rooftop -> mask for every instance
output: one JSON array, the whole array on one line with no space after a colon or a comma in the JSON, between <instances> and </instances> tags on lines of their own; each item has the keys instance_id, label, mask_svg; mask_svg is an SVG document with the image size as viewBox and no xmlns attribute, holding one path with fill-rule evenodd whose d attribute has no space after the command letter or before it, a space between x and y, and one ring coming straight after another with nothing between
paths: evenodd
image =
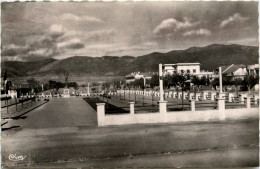
<instances>
[{"instance_id":1,"label":"rooftop","mask_svg":"<svg viewBox=\"0 0 260 169\"><path fill-rule=\"evenodd\" d=\"M235 65L233 64L227 67L221 67L223 68L222 72L223 74L227 74L232 73L236 71L240 68L246 68L246 66L242 64Z\"/></svg>"}]
</instances>

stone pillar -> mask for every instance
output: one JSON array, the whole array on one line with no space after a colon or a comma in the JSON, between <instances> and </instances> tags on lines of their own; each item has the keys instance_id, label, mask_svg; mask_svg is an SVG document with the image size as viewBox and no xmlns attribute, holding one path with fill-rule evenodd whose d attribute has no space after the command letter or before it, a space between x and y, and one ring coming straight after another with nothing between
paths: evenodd
<instances>
[{"instance_id":1,"label":"stone pillar","mask_svg":"<svg viewBox=\"0 0 260 169\"><path fill-rule=\"evenodd\" d=\"M254 95L253 97L254 101L254 105L255 103L256 105L259 98L259 96L258 95Z\"/></svg>"},{"instance_id":2,"label":"stone pillar","mask_svg":"<svg viewBox=\"0 0 260 169\"><path fill-rule=\"evenodd\" d=\"M189 99L192 100L193 100L194 93L189 93Z\"/></svg>"},{"instance_id":3,"label":"stone pillar","mask_svg":"<svg viewBox=\"0 0 260 169\"><path fill-rule=\"evenodd\" d=\"M183 92L183 98L185 101L188 94L187 92Z\"/></svg>"},{"instance_id":4,"label":"stone pillar","mask_svg":"<svg viewBox=\"0 0 260 169\"><path fill-rule=\"evenodd\" d=\"M239 97L239 102L244 102L245 101L244 98L247 97L247 94L240 94Z\"/></svg>"},{"instance_id":5,"label":"stone pillar","mask_svg":"<svg viewBox=\"0 0 260 169\"><path fill-rule=\"evenodd\" d=\"M233 93L229 93L228 98L228 102L233 102L234 93L233 95Z\"/></svg>"},{"instance_id":6,"label":"stone pillar","mask_svg":"<svg viewBox=\"0 0 260 169\"><path fill-rule=\"evenodd\" d=\"M176 93L178 92L175 91L174 90L172 95L174 95L171 97L176 98Z\"/></svg>"},{"instance_id":7,"label":"stone pillar","mask_svg":"<svg viewBox=\"0 0 260 169\"><path fill-rule=\"evenodd\" d=\"M225 120L225 99L223 98L218 98L217 101L218 99L217 108L219 111L219 116L220 120Z\"/></svg>"},{"instance_id":8,"label":"stone pillar","mask_svg":"<svg viewBox=\"0 0 260 169\"><path fill-rule=\"evenodd\" d=\"M196 98L195 96L196 101L199 101L199 99L201 95L201 93L196 93Z\"/></svg>"},{"instance_id":9,"label":"stone pillar","mask_svg":"<svg viewBox=\"0 0 260 169\"><path fill-rule=\"evenodd\" d=\"M169 98L172 98L172 91L170 91L169 94Z\"/></svg>"},{"instance_id":10,"label":"stone pillar","mask_svg":"<svg viewBox=\"0 0 260 169\"><path fill-rule=\"evenodd\" d=\"M130 106L130 114L133 115L134 115L135 111L134 110L134 106L135 102L129 102Z\"/></svg>"},{"instance_id":11,"label":"stone pillar","mask_svg":"<svg viewBox=\"0 0 260 169\"><path fill-rule=\"evenodd\" d=\"M225 100L225 93L219 93L219 98L224 98Z\"/></svg>"},{"instance_id":12,"label":"stone pillar","mask_svg":"<svg viewBox=\"0 0 260 169\"><path fill-rule=\"evenodd\" d=\"M202 99L204 100L208 99L206 98L208 93L207 92L203 92L202 95Z\"/></svg>"},{"instance_id":13,"label":"stone pillar","mask_svg":"<svg viewBox=\"0 0 260 169\"><path fill-rule=\"evenodd\" d=\"M190 100L190 105L191 103L190 108L191 106L191 111L195 111L195 99L191 99L193 100Z\"/></svg>"},{"instance_id":14,"label":"stone pillar","mask_svg":"<svg viewBox=\"0 0 260 169\"><path fill-rule=\"evenodd\" d=\"M245 100L246 108L249 109L251 108L251 98L252 97L249 96L245 97Z\"/></svg>"},{"instance_id":15,"label":"stone pillar","mask_svg":"<svg viewBox=\"0 0 260 169\"><path fill-rule=\"evenodd\" d=\"M95 104L97 105L97 116L98 126L103 126L103 124L105 116L105 103L99 103Z\"/></svg>"},{"instance_id":16,"label":"stone pillar","mask_svg":"<svg viewBox=\"0 0 260 169\"><path fill-rule=\"evenodd\" d=\"M181 93L182 94L183 93L179 92L178 95L178 97L176 98L181 99L182 97Z\"/></svg>"},{"instance_id":17,"label":"stone pillar","mask_svg":"<svg viewBox=\"0 0 260 169\"><path fill-rule=\"evenodd\" d=\"M215 100L216 93L211 92L211 100Z\"/></svg>"},{"instance_id":18,"label":"stone pillar","mask_svg":"<svg viewBox=\"0 0 260 169\"><path fill-rule=\"evenodd\" d=\"M167 101L159 101L159 112L160 114L164 114L167 113Z\"/></svg>"}]
</instances>

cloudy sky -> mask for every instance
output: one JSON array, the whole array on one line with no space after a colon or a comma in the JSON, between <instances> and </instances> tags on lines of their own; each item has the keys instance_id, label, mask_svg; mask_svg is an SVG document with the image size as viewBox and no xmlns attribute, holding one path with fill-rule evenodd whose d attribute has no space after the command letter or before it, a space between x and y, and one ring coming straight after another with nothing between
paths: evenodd
<instances>
[{"instance_id":1,"label":"cloudy sky","mask_svg":"<svg viewBox=\"0 0 260 169\"><path fill-rule=\"evenodd\" d=\"M2 16L2 50L1 54L3 60L17 60L26 61L39 60L49 58L61 59L77 55L99 57L107 55L112 56L122 56L126 55L137 56L148 54L152 52L166 52L179 49L185 49L194 46L204 46L215 43L228 44L238 44L254 46L258 46L258 6L257 2L25 2L18 2L14 3L2 3L1 18Z\"/></svg>"}]
</instances>

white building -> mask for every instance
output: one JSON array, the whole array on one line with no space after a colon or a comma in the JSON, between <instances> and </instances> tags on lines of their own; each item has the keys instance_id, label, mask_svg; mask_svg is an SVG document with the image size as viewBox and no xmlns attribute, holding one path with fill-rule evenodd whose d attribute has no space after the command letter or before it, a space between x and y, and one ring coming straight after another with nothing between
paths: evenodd
<instances>
[{"instance_id":1,"label":"white building","mask_svg":"<svg viewBox=\"0 0 260 169\"><path fill-rule=\"evenodd\" d=\"M192 75L196 75L200 74L200 63L177 63L175 64L164 64L164 74L171 74L176 73L183 74L187 73Z\"/></svg>"},{"instance_id":2,"label":"white building","mask_svg":"<svg viewBox=\"0 0 260 169\"><path fill-rule=\"evenodd\" d=\"M252 64L254 65L249 65L247 66L247 70L250 76L251 75L255 75L253 76L259 75L259 64Z\"/></svg>"},{"instance_id":3,"label":"white building","mask_svg":"<svg viewBox=\"0 0 260 169\"><path fill-rule=\"evenodd\" d=\"M234 78L245 78L243 77L247 75L247 70L245 65L241 64L237 65L231 64L231 65L224 67L222 67L222 74L228 76L230 76Z\"/></svg>"},{"instance_id":4,"label":"white building","mask_svg":"<svg viewBox=\"0 0 260 169\"><path fill-rule=\"evenodd\" d=\"M205 77L208 78L212 79L215 78L215 73L213 72L205 71L201 71L199 72L201 73L197 74L199 78Z\"/></svg>"},{"instance_id":5,"label":"white building","mask_svg":"<svg viewBox=\"0 0 260 169\"><path fill-rule=\"evenodd\" d=\"M135 73L131 73L131 74L126 76L126 83L128 83L128 84L135 81L135 80L144 78L149 79L153 78L152 77L152 73L147 73L133 72Z\"/></svg>"}]
</instances>

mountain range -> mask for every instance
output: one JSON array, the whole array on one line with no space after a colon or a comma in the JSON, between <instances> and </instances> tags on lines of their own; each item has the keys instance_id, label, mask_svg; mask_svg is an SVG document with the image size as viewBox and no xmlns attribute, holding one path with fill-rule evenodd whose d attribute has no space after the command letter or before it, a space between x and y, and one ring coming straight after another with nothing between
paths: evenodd
<instances>
[{"instance_id":1,"label":"mountain range","mask_svg":"<svg viewBox=\"0 0 260 169\"><path fill-rule=\"evenodd\" d=\"M87 76L85 75L94 76L124 76L132 72L158 72L158 64L161 63L165 64L168 63L193 63L197 62L201 64L201 69L211 71L217 68L217 67L232 64L254 64L258 63L258 47L238 45L234 44L230 45L213 44L205 47L192 47L185 50L175 50L165 53L156 52L141 56L136 57L128 56L124 56L120 57L116 56L91 57L87 56L75 56L60 60L52 59L48 59L40 61L27 62L15 61L4 61L1 63L2 69L2 78L5 70L7 73L8 77L47 76L63 76L64 69L70 72L68 73L73 76Z\"/></svg>"}]
</instances>

